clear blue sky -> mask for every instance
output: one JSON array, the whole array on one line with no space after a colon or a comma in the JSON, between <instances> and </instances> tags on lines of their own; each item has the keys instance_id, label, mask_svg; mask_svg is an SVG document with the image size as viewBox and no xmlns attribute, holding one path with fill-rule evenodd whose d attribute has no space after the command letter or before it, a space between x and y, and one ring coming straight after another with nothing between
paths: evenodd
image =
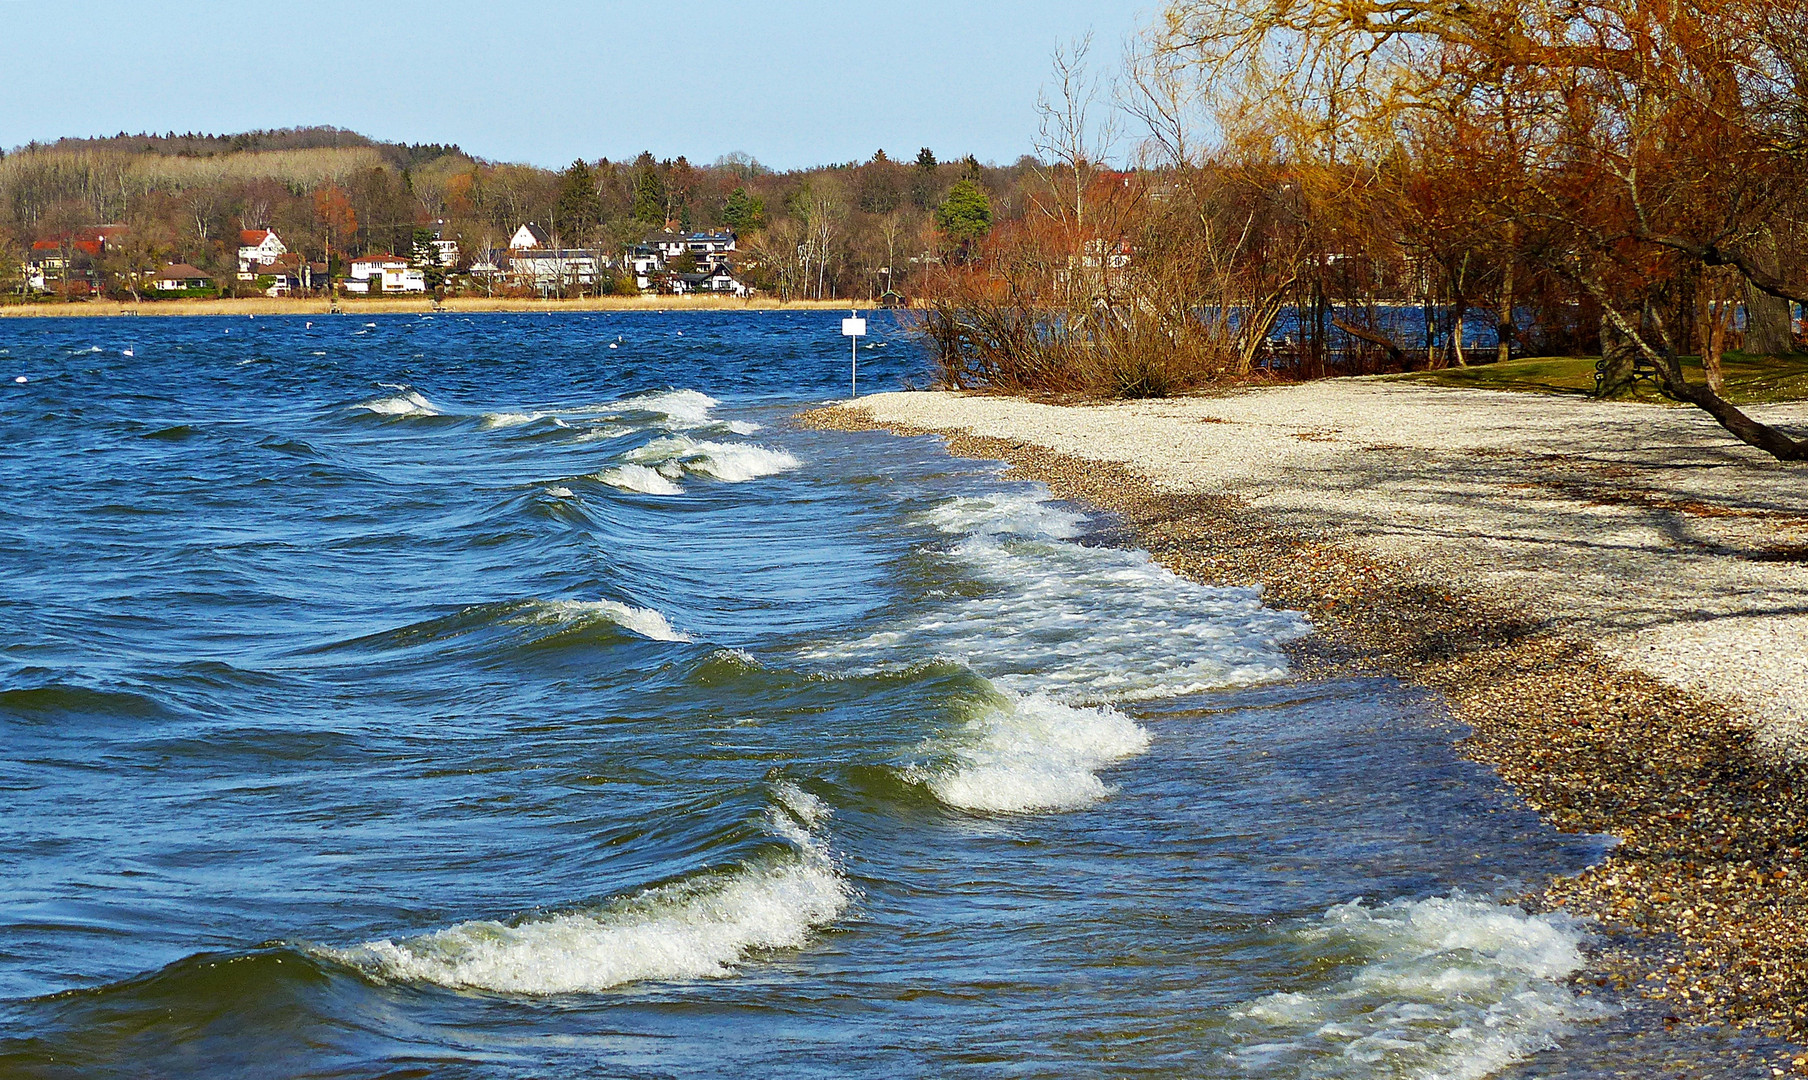
<instances>
[{"instance_id":1,"label":"clear blue sky","mask_svg":"<svg viewBox=\"0 0 1808 1080\"><path fill-rule=\"evenodd\" d=\"M1123 40L1159 10L1151 0L913 0L904 3L740 2L549 3L383 0L266 5L204 0L126 3L116 0L0 1L0 147L60 137L146 130L223 132L327 123L396 142L452 142L481 157L559 167L579 156L620 158L643 150L705 162L737 149L779 168L867 158L877 149L908 156L926 144L946 159L967 153L1005 163L1030 150L1036 127L1033 105L1057 43L1093 30L1097 59L1115 64Z\"/></svg>"}]
</instances>

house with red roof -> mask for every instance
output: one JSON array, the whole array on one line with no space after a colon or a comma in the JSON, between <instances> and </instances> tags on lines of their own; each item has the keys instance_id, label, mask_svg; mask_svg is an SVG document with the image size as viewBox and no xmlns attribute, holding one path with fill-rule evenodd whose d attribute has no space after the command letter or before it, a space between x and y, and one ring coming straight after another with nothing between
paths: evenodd
<instances>
[{"instance_id":1,"label":"house with red roof","mask_svg":"<svg viewBox=\"0 0 1808 1080\"><path fill-rule=\"evenodd\" d=\"M118 247L127 229L125 225L107 225L38 239L31 245L23 270L30 287L40 291L49 291L55 282L78 282L91 289L99 283L99 275L96 261L107 251Z\"/></svg>"},{"instance_id":2,"label":"house with red roof","mask_svg":"<svg viewBox=\"0 0 1808 1080\"><path fill-rule=\"evenodd\" d=\"M263 229L241 230L238 254L238 279L246 281L254 280L259 272L256 268L274 265L279 258L288 253L288 249L273 230Z\"/></svg>"}]
</instances>

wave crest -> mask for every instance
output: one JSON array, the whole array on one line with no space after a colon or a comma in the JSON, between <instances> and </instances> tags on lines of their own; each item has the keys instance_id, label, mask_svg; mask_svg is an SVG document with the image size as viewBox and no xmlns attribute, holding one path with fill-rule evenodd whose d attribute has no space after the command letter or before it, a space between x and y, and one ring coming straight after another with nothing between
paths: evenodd
<instances>
[{"instance_id":1,"label":"wave crest","mask_svg":"<svg viewBox=\"0 0 1808 1080\"><path fill-rule=\"evenodd\" d=\"M688 472L727 482L743 482L796 469L802 465L801 461L789 453L749 444L699 441L679 434L656 439L627 454L628 462L659 467L671 465Z\"/></svg>"},{"instance_id":2,"label":"wave crest","mask_svg":"<svg viewBox=\"0 0 1808 1080\"><path fill-rule=\"evenodd\" d=\"M1106 798L1113 790L1097 774L1102 768L1148 750L1150 734L1133 720L1112 707L1071 707L1042 695L1017 695L1006 692L1001 701L985 704L966 726L930 746L947 759L942 766L907 770L904 779L922 783L944 804L963 810L1008 813L1076 809Z\"/></svg>"},{"instance_id":3,"label":"wave crest","mask_svg":"<svg viewBox=\"0 0 1808 1080\"><path fill-rule=\"evenodd\" d=\"M599 910L537 917L514 923L485 920L465 922L415 938L371 941L348 949L320 949L321 954L386 981L426 982L453 988L538 996L598 992L635 982L727 977L755 950L800 947L814 931L838 918L852 900L853 890L834 865L824 844L810 830L829 814L819 800L785 782L775 788L776 804L768 810L768 827L794 847L790 855L724 875L704 874L628 896Z\"/></svg>"},{"instance_id":4,"label":"wave crest","mask_svg":"<svg viewBox=\"0 0 1808 1080\"><path fill-rule=\"evenodd\" d=\"M656 469L642 464L629 463L604 470L596 475L596 480L619 489L653 495L668 496L683 494L684 488Z\"/></svg>"},{"instance_id":5,"label":"wave crest","mask_svg":"<svg viewBox=\"0 0 1808 1080\"><path fill-rule=\"evenodd\" d=\"M442 416L441 410L423 395L413 390L404 390L398 393L357 403L353 408L384 416L402 417L409 416Z\"/></svg>"},{"instance_id":6,"label":"wave crest","mask_svg":"<svg viewBox=\"0 0 1808 1080\"><path fill-rule=\"evenodd\" d=\"M535 622L567 625L603 621L617 626L654 641L671 642L691 642L691 637L673 628L665 616L658 611L609 600L581 601L577 600L536 601L528 618Z\"/></svg>"}]
</instances>

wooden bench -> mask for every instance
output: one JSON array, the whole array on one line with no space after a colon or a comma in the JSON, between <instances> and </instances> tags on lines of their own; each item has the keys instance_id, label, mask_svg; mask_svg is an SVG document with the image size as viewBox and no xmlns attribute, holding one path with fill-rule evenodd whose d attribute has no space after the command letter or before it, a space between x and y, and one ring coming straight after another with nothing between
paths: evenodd
<instances>
[{"instance_id":1,"label":"wooden bench","mask_svg":"<svg viewBox=\"0 0 1808 1080\"><path fill-rule=\"evenodd\" d=\"M1632 371L1632 381L1635 385L1639 379L1647 380L1655 386L1660 386L1659 371L1655 363L1641 353L1634 356ZM1606 375L1607 358L1603 357L1595 363L1595 388L1594 395L1598 397L1602 396Z\"/></svg>"}]
</instances>

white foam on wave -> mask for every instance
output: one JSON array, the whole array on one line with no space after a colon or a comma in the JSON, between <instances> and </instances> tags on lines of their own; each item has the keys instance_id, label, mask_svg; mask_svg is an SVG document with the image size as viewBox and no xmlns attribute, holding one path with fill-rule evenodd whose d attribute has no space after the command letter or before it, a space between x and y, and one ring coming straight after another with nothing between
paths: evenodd
<instances>
[{"instance_id":1,"label":"white foam on wave","mask_svg":"<svg viewBox=\"0 0 1808 1080\"><path fill-rule=\"evenodd\" d=\"M537 623L578 624L601 620L621 627L650 640L666 642L689 642L693 640L690 636L674 629L664 615L657 611L608 600L554 600L535 602L525 618Z\"/></svg>"},{"instance_id":2,"label":"white foam on wave","mask_svg":"<svg viewBox=\"0 0 1808 1080\"><path fill-rule=\"evenodd\" d=\"M1191 582L1156 564L1146 552L1071 543L1083 532L1084 518L1043 496L1014 494L953 500L925 515L932 526L960 538L932 557L948 560L959 575L988 587L984 593L926 605L919 615L863 639L821 647L808 655L826 659L880 658L907 647L963 662L999 686L1025 694L1042 694L1069 704L1098 704L1163 698L1281 679L1289 670L1279 645L1309 633L1310 626L1300 614L1266 608L1257 589L1216 587Z\"/></svg>"},{"instance_id":3,"label":"white foam on wave","mask_svg":"<svg viewBox=\"0 0 1808 1080\"><path fill-rule=\"evenodd\" d=\"M800 468L802 462L792 454L755 445L696 440L684 435L660 437L630 452L626 457L631 463L652 464L656 467L675 466L688 472L727 482L743 482Z\"/></svg>"},{"instance_id":4,"label":"white foam on wave","mask_svg":"<svg viewBox=\"0 0 1808 1080\"><path fill-rule=\"evenodd\" d=\"M1114 790L1097 775L1098 770L1148 749L1149 732L1112 707L1070 707L1043 695L1006 694L1003 701L985 704L961 731L937 740L930 749L948 758L942 765L906 771L905 779L923 782L942 803L963 810L1006 813L1077 809L1105 798Z\"/></svg>"},{"instance_id":5,"label":"white foam on wave","mask_svg":"<svg viewBox=\"0 0 1808 1080\"><path fill-rule=\"evenodd\" d=\"M925 520L943 532L952 534L1011 535L1049 540L1070 539L1083 535L1085 519L1082 515L1055 503L1048 496L1029 493L1002 493L983 497L957 497L934 508L924 515Z\"/></svg>"},{"instance_id":6,"label":"white foam on wave","mask_svg":"<svg viewBox=\"0 0 1808 1080\"><path fill-rule=\"evenodd\" d=\"M672 432L721 429L743 437L762 430L762 425L751 421L718 419L710 414L721 402L696 390L672 390L598 404L564 407L554 405L520 406L475 414L481 428L488 430L513 428L548 420L556 427L573 429L576 441L607 440L650 429ZM384 415L442 415L441 410L406 384L378 384L397 393L358 403L353 407ZM634 414L651 414L657 418L649 421Z\"/></svg>"},{"instance_id":7,"label":"white foam on wave","mask_svg":"<svg viewBox=\"0 0 1808 1080\"><path fill-rule=\"evenodd\" d=\"M1369 906L1359 901L1333 907L1322 918L1293 932L1299 948L1332 962L1360 961L1349 975L1318 990L1268 995L1233 1010L1231 1023L1242 1046L1232 1057L1245 1076L1363 1078L1378 1076L1477 1080L1553 1045L1574 1023L1604 1016L1607 1007L1574 994L1565 981L1583 967L1583 929L1564 914L1531 915L1520 909L1460 895Z\"/></svg>"},{"instance_id":8,"label":"white foam on wave","mask_svg":"<svg viewBox=\"0 0 1808 1080\"><path fill-rule=\"evenodd\" d=\"M1264 607L1260 590L1193 583L1159 565L1145 552L1069 543L1083 531L1083 518L1041 496L1000 496L955 500L928 513L930 524L961 538L931 556L948 562L959 576L985 586L985 593L926 603L910 620L860 639L815 648L807 657L883 660L903 648L959 660L999 686L1080 706L1161 698L1273 680L1287 676L1287 659L1279 646L1312 630L1301 614Z\"/></svg>"},{"instance_id":9,"label":"white foam on wave","mask_svg":"<svg viewBox=\"0 0 1808 1080\"><path fill-rule=\"evenodd\" d=\"M416 390L404 390L403 392L358 403L354 408L385 416L441 416L441 410Z\"/></svg>"},{"instance_id":10,"label":"white foam on wave","mask_svg":"<svg viewBox=\"0 0 1808 1080\"><path fill-rule=\"evenodd\" d=\"M621 411L638 411L662 414L680 425L701 426L714 422L709 413L721 403L717 399L695 390L681 389L631 397L614 404L611 409Z\"/></svg>"},{"instance_id":11,"label":"white foam on wave","mask_svg":"<svg viewBox=\"0 0 1808 1080\"><path fill-rule=\"evenodd\" d=\"M655 469L641 464L628 463L601 471L596 477L600 482L622 489L646 494L667 496L683 494L684 488Z\"/></svg>"},{"instance_id":12,"label":"white foam on wave","mask_svg":"<svg viewBox=\"0 0 1808 1080\"><path fill-rule=\"evenodd\" d=\"M804 946L813 931L831 923L845 911L854 893L813 830L829 813L819 800L785 782L775 786L776 804L768 812L768 828L791 844L792 853L725 874L704 874L619 899L599 909L535 917L513 923L485 920L466 922L415 938L367 942L349 949L321 949L326 956L386 980L430 983L448 987L537 996L599 992L634 982L730 977L754 950Z\"/></svg>"},{"instance_id":13,"label":"white foam on wave","mask_svg":"<svg viewBox=\"0 0 1808 1080\"><path fill-rule=\"evenodd\" d=\"M503 429L522 426L554 415L546 412L499 412L497 413L484 413L480 419L480 427L487 429Z\"/></svg>"},{"instance_id":14,"label":"white foam on wave","mask_svg":"<svg viewBox=\"0 0 1808 1080\"><path fill-rule=\"evenodd\" d=\"M575 438L576 442L604 441L611 440L633 433L633 428L616 424L603 423L605 424L592 424L576 429L579 432Z\"/></svg>"},{"instance_id":15,"label":"white foam on wave","mask_svg":"<svg viewBox=\"0 0 1808 1080\"><path fill-rule=\"evenodd\" d=\"M825 644L805 652L807 658L889 667L933 656L964 663L996 688L1000 700L924 749L932 762L907 771L946 804L976 812L1070 809L1096 801L1112 791L1098 772L1149 747L1149 733L1113 706L1124 702L1165 698L1282 678L1289 670L1279 645L1310 630L1301 615L1264 608L1259 590L1218 588L1190 582L1157 565L1145 552L1079 545L1086 519L1043 494L1019 492L950 500L925 514L926 522L955 540L927 557L943 561L954 578L982 588L952 590L939 601L928 595L904 621L858 640Z\"/></svg>"}]
</instances>

